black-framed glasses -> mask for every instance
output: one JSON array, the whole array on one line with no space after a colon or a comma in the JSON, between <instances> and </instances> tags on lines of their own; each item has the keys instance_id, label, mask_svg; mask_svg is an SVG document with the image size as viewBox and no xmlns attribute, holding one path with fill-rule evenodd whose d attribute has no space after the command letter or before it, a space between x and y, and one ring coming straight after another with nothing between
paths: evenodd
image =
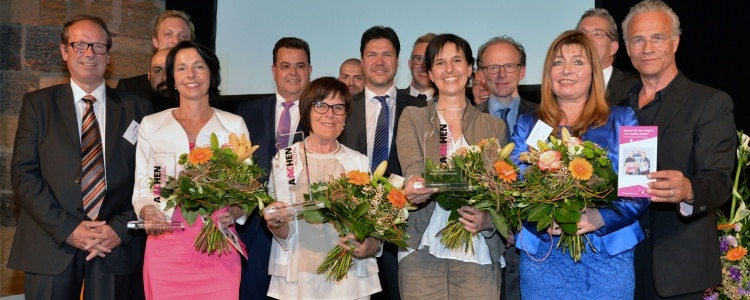
<instances>
[{"instance_id":1,"label":"black-framed glasses","mask_svg":"<svg viewBox=\"0 0 750 300\"><path fill-rule=\"evenodd\" d=\"M423 64L425 59L425 56L421 55L412 55L411 58L412 61L417 64Z\"/></svg>"},{"instance_id":2,"label":"black-framed glasses","mask_svg":"<svg viewBox=\"0 0 750 300\"><path fill-rule=\"evenodd\" d=\"M603 30L599 29L588 30L584 29L577 29L581 32L588 35L588 36L599 39L600 38L606 37L612 40L614 40L612 36L607 32Z\"/></svg>"},{"instance_id":3,"label":"black-framed glasses","mask_svg":"<svg viewBox=\"0 0 750 300\"><path fill-rule=\"evenodd\" d=\"M321 100L319 100L312 103L314 111L319 114L324 114L328 112L328 110L332 108L334 114L337 115L345 115L347 112L348 107L344 104L338 104L330 105L326 103Z\"/></svg>"},{"instance_id":4,"label":"black-framed glasses","mask_svg":"<svg viewBox=\"0 0 750 300\"><path fill-rule=\"evenodd\" d=\"M99 55L103 55L107 53L110 45L106 44L96 43L73 42L68 45L75 49L73 50L79 54L85 53L90 46L94 53Z\"/></svg>"},{"instance_id":5,"label":"black-framed glasses","mask_svg":"<svg viewBox=\"0 0 750 300\"><path fill-rule=\"evenodd\" d=\"M499 73L502 68L506 73L513 73L523 66L524 65L520 64L508 63L510 64L498 65L491 65L480 67L488 74L495 74Z\"/></svg>"},{"instance_id":6,"label":"black-framed glasses","mask_svg":"<svg viewBox=\"0 0 750 300\"><path fill-rule=\"evenodd\" d=\"M275 65L275 67L283 71L286 71L294 68L295 69L299 71L302 71L306 69L309 65L306 63L300 63L294 64L286 63L282 63L278 65Z\"/></svg>"}]
</instances>

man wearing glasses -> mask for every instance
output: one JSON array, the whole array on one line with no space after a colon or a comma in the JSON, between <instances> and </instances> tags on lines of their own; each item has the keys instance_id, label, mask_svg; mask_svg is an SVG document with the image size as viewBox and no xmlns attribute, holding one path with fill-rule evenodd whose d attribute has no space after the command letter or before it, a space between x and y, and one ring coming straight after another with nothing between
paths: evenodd
<instances>
[{"instance_id":1,"label":"man wearing glasses","mask_svg":"<svg viewBox=\"0 0 750 300\"><path fill-rule=\"evenodd\" d=\"M614 105L625 99L628 91L631 87L640 81L637 75L619 70L612 65L619 47L619 39L617 25L613 18L606 9L600 8L594 8L586 11L581 17L577 25L576 30L585 33L595 44L604 76L605 84L607 88L606 97L608 103Z\"/></svg>"},{"instance_id":2,"label":"man wearing glasses","mask_svg":"<svg viewBox=\"0 0 750 300\"><path fill-rule=\"evenodd\" d=\"M99 17L80 15L65 23L59 50L70 74L70 82L41 89L25 94L19 116L11 167L11 176L14 193L21 203L21 211L7 267L25 272L24 292L27 299L144 299L141 273L146 236L127 229L126 222L137 219L131 201L134 183L136 135L138 124L144 116L152 112L151 104L142 98L107 87L104 77L109 61L112 41L106 25Z\"/></svg>"},{"instance_id":3,"label":"man wearing glasses","mask_svg":"<svg viewBox=\"0 0 750 300\"><path fill-rule=\"evenodd\" d=\"M505 121L509 132L509 137L513 132L514 126L520 114L531 113L537 110L538 104L521 98L518 91L518 85L525 75L526 65L526 55L524 47L509 36L502 36L493 38L478 48L477 64L478 68L477 73L482 75L475 78L484 78L486 85L490 92L490 97L488 101L477 105L478 110L492 115ZM501 299L520 299L519 259L519 252L515 246L513 238L506 241L506 251L503 257L505 261L502 274L503 287L501 293Z\"/></svg>"},{"instance_id":4,"label":"man wearing glasses","mask_svg":"<svg viewBox=\"0 0 750 300\"><path fill-rule=\"evenodd\" d=\"M286 147L295 141L289 138L288 134L303 130L299 120L299 97L305 87L309 84L312 67L310 63L310 51L308 43L301 39L294 37L284 37L277 41L273 49L273 62L271 69L276 86L276 94L240 104L236 113L243 117L249 131L252 144L261 146L253 155L253 161L269 174L271 167L271 161L280 147ZM266 299L270 278L268 274L268 262L270 254L272 236L257 214L252 214L244 225L238 227L238 233L243 243L247 246L248 260L243 261L240 291L240 299Z\"/></svg>"},{"instance_id":5,"label":"man wearing glasses","mask_svg":"<svg viewBox=\"0 0 750 300\"><path fill-rule=\"evenodd\" d=\"M422 36L421 36L415 41L408 64L412 75L412 81L409 88L401 89L399 91L426 101L434 99L434 90L428 74L424 64L424 57L428 43L436 36L434 33L428 33Z\"/></svg>"},{"instance_id":6,"label":"man wearing glasses","mask_svg":"<svg viewBox=\"0 0 750 300\"><path fill-rule=\"evenodd\" d=\"M500 36L491 39L479 48L477 59L478 72L482 72L482 76L490 93L490 99L486 102L476 106L481 111L492 115L505 121L511 135L513 132L514 126L520 114L531 113L536 111L538 104L522 99L519 94L518 89L520 81L524 78L526 69L526 55L524 47L509 36Z\"/></svg>"}]
</instances>

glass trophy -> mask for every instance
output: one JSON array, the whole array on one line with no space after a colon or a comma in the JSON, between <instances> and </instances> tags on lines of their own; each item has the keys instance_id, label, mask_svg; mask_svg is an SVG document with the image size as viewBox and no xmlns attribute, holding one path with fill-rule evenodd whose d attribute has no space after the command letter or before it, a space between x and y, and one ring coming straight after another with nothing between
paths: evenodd
<instances>
[{"instance_id":1,"label":"glass trophy","mask_svg":"<svg viewBox=\"0 0 750 300\"><path fill-rule=\"evenodd\" d=\"M174 152L157 152L152 154L149 160L149 170L151 181L151 196L153 199L153 204L160 209L164 213L167 220L171 220L172 217L170 212L164 211L167 205L167 200L161 196L161 190L168 187L168 183L172 184L170 181L176 180L177 176L177 164Z\"/></svg>"},{"instance_id":2,"label":"glass trophy","mask_svg":"<svg viewBox=\"0 0 750 300\"><path fill-rule=\"evenodd\" d=\"M457 168L448 154L448 148L450 141L450 136L448 126L441 123L438 133L431 131L426 133L422 140L424 159L424 172L423 177L425 180L425 187L430 188L436 188L440 191L464 191L469 190L469 185L462 170ZM428 149L428 147L437 147L437 152L439 156L438 162L426 157L426 153L434 153L436 149ZM428 140L434 140L437 133L438 144L427 143Z\"/></svg>"},{"instance_id":3,"label":"glass trophy","mask_svg":"<svg viewBox=\"0 0 750 300\"><path fill-rule=\"evenodd\" d=\"M303 132L299 131L288 134L280 134L277 138L277 148L279 152L279 158L281 162L286 168L285 180L288 187L288 192L283 195L277 192L277 200L289 204L282 213L286 216L284 218L290 220L295 218L304 211L311 209L317 209L322 207L322 203L315 201L307 201L304 199L297 201L296 196L298 191L302 192L309 191L310 186L309 173L307 162L306 150L304 143L300 143L298 148L292 147L295 142L303 142L305 137ZM277 209L271 207L264 209L264 214L268 213L272 214L277 213Z\"/></svg>"}]
</instances>

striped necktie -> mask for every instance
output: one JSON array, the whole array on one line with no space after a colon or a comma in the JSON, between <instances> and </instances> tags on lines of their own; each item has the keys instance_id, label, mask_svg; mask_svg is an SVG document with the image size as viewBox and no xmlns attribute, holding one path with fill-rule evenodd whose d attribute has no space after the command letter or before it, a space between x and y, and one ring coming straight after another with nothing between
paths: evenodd
<instances>
[{"instance_id":1,"label":"striped necktie","mask_svg":"<svg viewBox=\"0 0 750 300\"><path fill-rule=\"evenodd\" d=\"M96 98L90 95L85 95L82 100L86 103L86 108L82 120L81 135L82 169L81 190L82 194L84 211L91 220L96 220L106 193L106 188L102 141L98 123L93 108L93 104L97 101Z\"/></svg>"},{"instance_id":2,"label":"striped necktie","mask_svg":"<svg viewBox=\"0 0 750 300\"><path fill-rule=\"evenodd\" d=\"M376 96L374 98L380 102L381 108L377 121L374 141L373 145L371 166L372 172L383 161L388 160L389 151L388 147L389 141L389 108L386 102L388 95Z\"/></svg>"}]
</instances>

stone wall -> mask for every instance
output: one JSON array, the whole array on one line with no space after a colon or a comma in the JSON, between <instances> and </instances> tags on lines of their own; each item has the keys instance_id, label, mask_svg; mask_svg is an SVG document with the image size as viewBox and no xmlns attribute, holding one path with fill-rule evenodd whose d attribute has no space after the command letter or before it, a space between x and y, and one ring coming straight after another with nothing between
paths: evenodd
<instances>
[{"instance_id":1,"label":"stone wall","mask_svg":"<svg viewBox=\"0 0 750 300\"><path fill-rule=\"evenodd\" d=\"M68 75L59 50L60 37L63 23L72 16L79 14L88 14L100 17L107 23L113 39L107 83L114 87L118 79L142 74L147 72L152 51L151 32L155 19L165 8L165 0L22 0L0 0L0 297L23 293L23 273L5 268L19 212L19 203L13 194L10 182L10 164L18 116L25 93L56 84L68 82Z\"/></svg>"}]
</instances>

